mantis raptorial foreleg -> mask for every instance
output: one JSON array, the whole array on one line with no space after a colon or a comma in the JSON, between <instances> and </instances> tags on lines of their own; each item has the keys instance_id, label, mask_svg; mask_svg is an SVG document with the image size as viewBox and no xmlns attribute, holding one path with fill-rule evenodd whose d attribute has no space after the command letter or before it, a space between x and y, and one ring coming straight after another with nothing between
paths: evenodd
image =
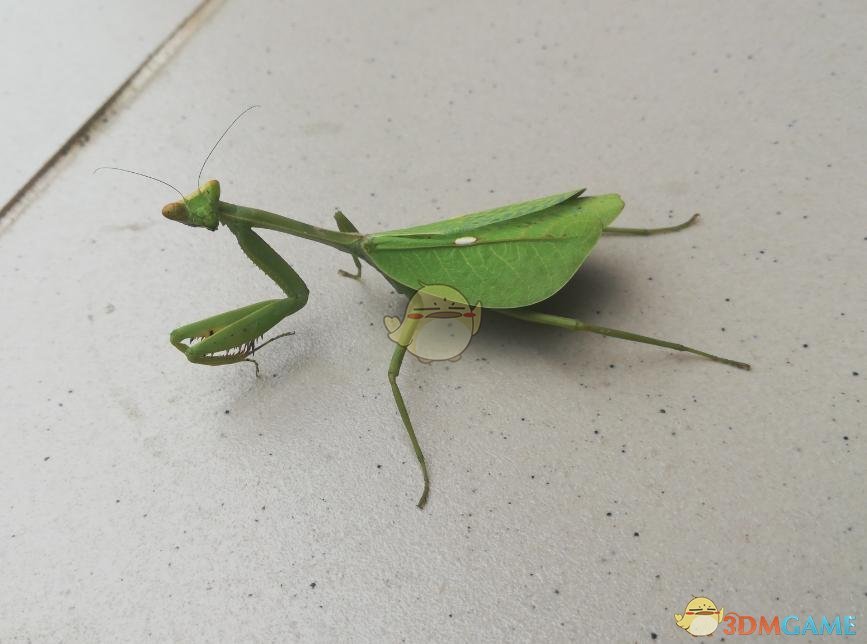
<instances>
[{"instance_id":1,"label":"mantis raptorial foreleg","mask_svg":"<svg viewBox=\"0 0 867 644\"><path fill-rule=\"evenodd\" d=\"M358 233L358 230L341 211L337 211L334 215L339 231L347 233ZM341 269L338 270L338 274L342 276L354 279L360 279L362 270L362 267L359 259L357 255L353 253L352 257L357 270L354 274Z\"/></svg>"},{"instance_id":2,"label":"mantis raptorial foreleg","mask_svg":"<svg viewBox=\"0 0 867 644\"><path fill-rule=\"evenodd\" d=\"M191 362L213 365L227 364L243 361L254 361L249 358L256 350L256 341L281 320L302 308L307 302L308 290L303 281L287 262L247 225L234 223L229 225L245 254L287 294L286 298L263 301L210 317L174 330L170 337L172 344L186 355ZM276 337L292 334L288 333Z\"/></svg>"},{"instance_id":3,"label":"mantis raptorial foreleg","mask_svg":"<svg viewBox=\"0 0 867 644\"><path fill-rule=\"evenodd\" d=\"M658 234L663 234L682 230L696 223L699 217L697 212L688 220L680 224L674 226L655 228L635 228L607 227L603 229L604 234L621 235L629 235L648 236Z\"/></svg>"},{"instance_id":4,"label":"mantis raptorial foreleg","mask_svg":"<svg viewBox=\"0 0 867 644\"><path fill-rule=\"evenodd\" d=\"M498 310L497 312L507 316L539 324L557 327L571 331L581 331L594 333L667 348L679 351L687 352L704 357L711 360L746 370L751 368L749 364L721 357L690 347L681 344L611 328L587 324L578 320L562 316L547 314L523 308L518 309Z\"/></svg>"},{"instance_id":5,"label":"mantis raptorial foreleg","mask_svg":"<svg viewBox=\"0 0 867 644\"><path fill-rule=\"evenodd\" d=\"M406 350L405 346L397 345L393 354L388 371L388 378L391 385L393 396L404 425L408 434L422 471L424 482L423 492L417 504L418 508L423 508L427 501L429 490L429 477L424 456L417 439L408 412L398 385L397 380Z\"/></svg>"}]
</instances>

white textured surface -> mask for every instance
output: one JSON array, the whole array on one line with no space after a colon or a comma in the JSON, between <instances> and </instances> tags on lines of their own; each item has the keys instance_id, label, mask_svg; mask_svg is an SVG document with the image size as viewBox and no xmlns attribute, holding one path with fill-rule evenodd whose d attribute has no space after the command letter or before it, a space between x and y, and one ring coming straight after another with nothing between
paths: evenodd
<instances>
[{"instance_id":1,"label":"white textured surface","mask_svg":"<svg viewBox=\"0 0 867 644\"><path fill-rule=\"evenodd\" d=\"M0 113L2 120L0 131L0 205L4 204L96 110L158 44L195 7L195 0L115 0L111 2L92 0L37 2L22 0L5 0L0 7Z\"/></svg>"},{"instance_id":2,"label":"white textured surface","mask_svg":"<svg viewBox=\"0 0 867 644\"><path fill-rule=\"evenodd\" d=\"M102 127L34 204L0 235L3 448L0 456L0 640L67 641L215 640L518 641L687 641L672 620L692 594L706 594L727 610L752 615L865 614L865 503L865 283L867 248L864 125L867 11L862 2L668 3L665 11L632 2L401 5L349 3L227 4L129 108ZM360 284L336 275L349 258L302 240L267 235L312 288L309 306L279 327L298 332L261 353L266 378L256 381L248 365L215 369L188 364L166 341L172 327L277 293L238 250L230 235L183 228L159 217L172 192L125 175L90 175L96 165L117 164L152 172L190 190L203 154L235 112L261 102L227 139L205 174L221 179L226 200L263 207L324 226L337 205L364 231L408 225L585 185L593 192L620 191L627 203L621 225L664 225L701 210L702 224L681 234L649 239L606 239L553 306L592 321L673 339L753 362L751 374L644 345L537 329L490 315L460 363L427 367L408 361L401 380L433 473L432 497L426 512L414 508L421 480L384 377L391 350L381 316L403 312L403 303L369 268Z\"/></svg>"}]
</instances>

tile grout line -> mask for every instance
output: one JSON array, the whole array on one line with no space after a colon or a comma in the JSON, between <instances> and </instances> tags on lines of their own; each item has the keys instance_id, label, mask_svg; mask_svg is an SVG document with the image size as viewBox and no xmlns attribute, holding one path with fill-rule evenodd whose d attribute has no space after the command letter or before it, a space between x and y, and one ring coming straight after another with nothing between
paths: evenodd
<instances>
[{"instance_id":1,"label":"tile grout line","mask_svg":"<svg viewBox=\"0 0 867 644\"><path fill-rule=\"evenodd\" d=\"M90 133L113 107L137 94L144 85L199 27L206 18L212 5L221 4L221 0L202 0L144 59L107 98L26 181L0 209L0 234L17 218L10 213L18 216L26 207L30 194L52 175L59 162L64 159L77 143L86 140Z\"/></svg>"}]
</instances>

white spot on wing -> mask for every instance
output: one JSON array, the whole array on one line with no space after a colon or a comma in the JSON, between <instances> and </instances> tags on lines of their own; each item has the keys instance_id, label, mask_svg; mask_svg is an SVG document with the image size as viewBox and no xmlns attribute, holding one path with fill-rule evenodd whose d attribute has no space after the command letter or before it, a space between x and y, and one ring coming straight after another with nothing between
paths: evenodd
<instances>
[{"instance_id":1,"label":"white spot on wing","mask_svg":"<svg viewBox=\"0 0 867 644\"><path fill-rule=\"evenodd\" d=\"M474 244L477 242L477 238L472 236L468 236L464 237L461 237L454 240L454 245L459 246L466 246Z\"/></svg>"}]
</instances>

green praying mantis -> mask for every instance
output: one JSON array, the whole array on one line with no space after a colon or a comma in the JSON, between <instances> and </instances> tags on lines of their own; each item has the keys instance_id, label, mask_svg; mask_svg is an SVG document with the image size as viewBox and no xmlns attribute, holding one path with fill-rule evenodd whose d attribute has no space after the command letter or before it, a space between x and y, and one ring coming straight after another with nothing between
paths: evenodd
<instances>
[{"instance_id":1,"label":"green praying mantis","mask_svg":"<svg viewBox=\"0 0 867 644\"><path fill-rule=\"evenodd\" d=\"M284 297L254 303L179 327L170 333L170 342L194 364L223 365L247 361L266 344L292 333L284 333L257 344L271 328L306 305L310 291L299 275L254 229L277 231L330 246L351 256L357 271L339 273L360 280L363 261L379 272L397 291L409 297L425 284L445 284L461 292L470 303L479 302L484 309L531 323L625 339L698 355L713 361L748 370L750 365L677 343L534 310L532 306L554 295L571 279L602 235L653 235L683 230L696 222L697 215L676 226L657 228L619 228L610 226L625 206L619 195L584 196L584 190L576 190L418 226L362 235L342 212L335 212L337 230L325 229L256 208L232 204L221 199L220 184L214 179L201 183L202 166L197 190L163 207L162 214L169 220L214 232L222 225L235 236L244 254L282 290ZM431 487L427 465L397 381L407 347L396 345L387 372L394 400L423 475L423 490L416 506L424 508ZM229 126L208 154L207 161L222 138L247 109Z\"/></svg>"}]
</instances>

